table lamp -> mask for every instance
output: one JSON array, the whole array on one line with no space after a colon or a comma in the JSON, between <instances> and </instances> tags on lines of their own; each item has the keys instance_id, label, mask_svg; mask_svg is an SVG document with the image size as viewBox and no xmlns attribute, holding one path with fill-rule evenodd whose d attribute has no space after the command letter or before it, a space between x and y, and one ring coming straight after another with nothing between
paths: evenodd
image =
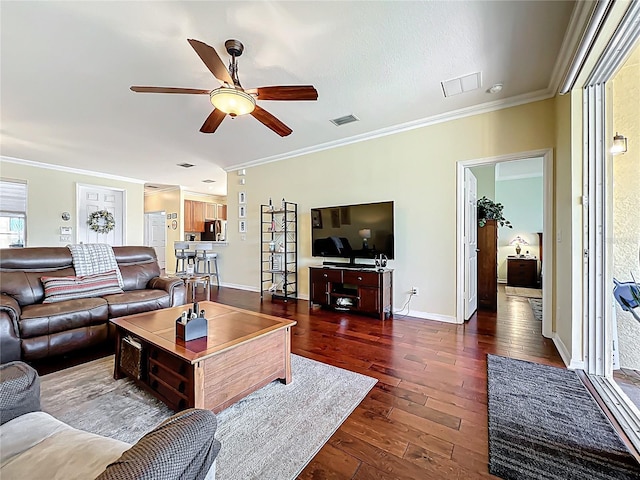
<instances>
[{"instance_id":1,"label":"table lamp","mask_svg":"<svg viewBox=\"0 0 640 480\"><path fill-rule=\"evenodd\" d=\"M530 244L523 238L519 235L518 235L509 242L509 245L514 245L516 246L515 250L517 255L519 256L521 252L521 245L525 245L526 246Z\"/></svg>"},{"instance_id":2,"label":"table lamp","mask_svg":"<svg viewBox=\"0 0 640 480\"><path fill-rule=\"evenodd\" d=\"M368 239L371 238L371 229L366 228L364 229L359 230L359 236L363 239L363 243L362 246L363 250L368 250Z\"/></svg>"}]
</instances>

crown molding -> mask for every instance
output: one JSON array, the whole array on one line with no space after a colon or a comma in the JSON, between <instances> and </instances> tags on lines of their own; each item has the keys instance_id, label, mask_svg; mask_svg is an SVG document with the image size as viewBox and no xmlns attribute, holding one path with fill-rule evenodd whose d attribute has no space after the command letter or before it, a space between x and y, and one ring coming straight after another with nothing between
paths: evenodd
<instances>
[{"instance_id":1,"label":"crown molding","mask_svg":"<svg viewBox=\"0 0 640 480\"><path fill-rule=\"evenodd\" d=\"M29 166L33 167L70 173L81 175L85 175L126 182L137 184L144 184L146 181L138 179L99 172L57 165L50 164L6 156L0 156L0 161L5 162Z\"/></svg>"},{"instance_id":2,"label":"crown molding","mask_svg":"<svg viewBox=\"0 0 640 480\"><path fill-rule=\"evenodd\" d=\"M329 142L289 152L229 166L225 168L225 172L232 172L244 168L266 164L335 148L412 130L490 112L548 99L554 96L553 92L549 88L504 99L497 100L409 122Z\"/></svg>"},{"instance_id":3,"label":"crown molding","mask_svg":"<svg viewBox=\"0 0 640 480\"><path fill-rule=\"evenodd\" d=\"M169 187L154 189L149 189L145 187L144 194L146 196L151 196L160 193L168 192L176 190L180 190L182 188L179 186L169 186ZM147 183L149 182L144 182Z\"/></svg>"},{"instance_id":4,"label":"crown molding","mask_svg":"<svg viewBox=\"0 0 640 480\"><path fill-rule=\"evenodd\" d=\"M496 177L495 182L503 181L507 181L523 179L532 178L543 177L543 175L542 171L538 172L537 172L525 174L509 175L499 177Z\"/></svg>"},{"instance_id":5,"label":"crown molding","mask_svg":"<svg viewBox=\"0 0 640 480\"><path fill-rule=\"evenodd\" d=\"M576 2L569 21L569 22L551 77L549 84L549 90L557 94L562 83L568 74L570 67L576 56L579 45L585 33L585 28L592 14L597 2L592 0L587 0Z\"/></svg>"},{"instance_id":6,"label":"crown molding","mask_svg":"<svg viewBox=\"0 0 640 480\"><path fill-rule=\"evenodd\" d=\"M188 190L181 186L180 189L181 189L183 194L187 194L192 196L203 197L225 197L225 195L214 194L198 192Z\"/></svg>"}]
</instances>

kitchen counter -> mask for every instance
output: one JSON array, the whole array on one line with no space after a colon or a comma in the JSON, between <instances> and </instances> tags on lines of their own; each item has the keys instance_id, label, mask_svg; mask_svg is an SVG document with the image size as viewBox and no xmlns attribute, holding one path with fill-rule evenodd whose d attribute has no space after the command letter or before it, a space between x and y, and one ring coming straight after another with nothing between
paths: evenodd
<instances>
[{"instance_id":1,"label":"kitchen counter","mask_svg":"<svg viewBox=\"0 0 640 480\"><path fill-rule=\"evenodd\" d=\"M219 246L227 246L229 242L225 241L189 241L187 242L189 245L189 249L195 250L195 249L199 248L203 244L213 244L214 247Z\"/></svg>"}]
</instances>

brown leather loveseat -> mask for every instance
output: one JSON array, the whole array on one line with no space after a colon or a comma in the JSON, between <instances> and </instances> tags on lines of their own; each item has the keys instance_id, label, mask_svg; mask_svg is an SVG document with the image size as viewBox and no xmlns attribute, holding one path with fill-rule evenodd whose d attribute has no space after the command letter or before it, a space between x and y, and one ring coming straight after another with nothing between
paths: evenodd
<instances>
[{"instance_id":1,"label":"brown leather loveseat","mask_svg":"<svg viewBox=\"0 0 640 480\"><path fill-rule=\"evenodd\" d=\"M123 292L99 297L70 299L53 303L44 303L44 289L41 276L75 276L71 253L67 247L32 247L17 249L0 249L0 364L16 360L30 361L63 354L102 343L112 338L113 330L107 319L185 304L185 288L181 279L160 277L160 271L154 248L139 246L112 247L124 282Z\"/></svg>"}]
</instances>

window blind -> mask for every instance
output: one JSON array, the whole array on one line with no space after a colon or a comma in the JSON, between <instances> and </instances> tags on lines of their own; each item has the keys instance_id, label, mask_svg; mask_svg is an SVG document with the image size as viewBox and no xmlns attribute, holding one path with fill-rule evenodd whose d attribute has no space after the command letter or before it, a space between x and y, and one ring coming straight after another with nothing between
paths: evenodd
<instances>
[{"instance_id":1,"label":"window blind","mask_svg":"<svg viewBox=\"0 0 640 480\"><path fill-rule=\"evenodd\" d=\"M0 180L0 211L4 212L21 213L26 214L27 194L27 184L24 182Z\"/></svg>"}]
</instances>

